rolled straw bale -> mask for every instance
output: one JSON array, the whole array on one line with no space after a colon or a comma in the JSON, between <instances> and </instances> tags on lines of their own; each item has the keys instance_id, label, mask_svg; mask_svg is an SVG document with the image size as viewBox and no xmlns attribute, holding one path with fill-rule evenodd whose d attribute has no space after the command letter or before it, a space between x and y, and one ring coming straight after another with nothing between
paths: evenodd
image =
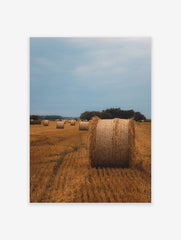
<instances>
[{"instance_id":1,"label":"rolled straw bale","mask_svg":"<svg viewBox=\"0 0 181 240\"><path fill-rule=\"evenodd\" d=\"M89 122L84 122L80 121L79 124L79 130L88 130L89 126Z\"/></svg>"},{"instance_id":2,"label":"rolled straw bale","mask_svg":"<svg viewBox=\"0 0 181 240\"><path fill-rule=\"evenodd\" d=\"M90 149L89 153L92 167L127 167L131 166L132 160L134 156L135 134L134 119L110 119L102 120L98 118L93 118L90 122L90 130L89 141Z\"/></svg>"},{"instance_id":3,"label":"rolled straw bale","mask_svg":"<svg viewBox=\"0 0 181 240\"><path fill-rule=\"evenodd\" d=\"M62 121L57 121L56 128L63 129L64 127L64 122Z\"/></svg>"},{"instance_id":4,"label":"rolled straw bale","mask_svg":"<svg viewBox=\"0 0 181 240\"><path fill-rule=\"evenodd\" d=\"M75 124L75 120L71 120L70 123L73 127Z\"/></svg>"},{"instance_id":5,"label":"rolled straw bale","mask_svg":"<svg viewBox=\"0 0 181 240\"><path fill-rule=\"evenodd\" d=\"M49 120L44 120L43 123L44 126L48 126L49 124Z\"/></svg>"}]
</instances>

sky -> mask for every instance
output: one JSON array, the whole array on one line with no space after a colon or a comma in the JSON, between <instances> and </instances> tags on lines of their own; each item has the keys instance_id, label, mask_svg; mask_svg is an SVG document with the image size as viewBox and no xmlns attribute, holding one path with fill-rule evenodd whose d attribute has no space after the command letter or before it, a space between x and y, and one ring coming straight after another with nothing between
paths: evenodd
<instances>
[{"instance_id":1,"label":"sky","mask_svg":"<svg viewBox=\"0 0 181 240\"><path fill-rule=\"evenodd\" d=\"M101 111L108 108L120 108L124 110L132 109L136 111L140 112L146 116L146 118L151 118L151 38L30 38L30 114L47 115L55 114L67 117L78 117L85 111Z\"/></svg>"}]
</instances>

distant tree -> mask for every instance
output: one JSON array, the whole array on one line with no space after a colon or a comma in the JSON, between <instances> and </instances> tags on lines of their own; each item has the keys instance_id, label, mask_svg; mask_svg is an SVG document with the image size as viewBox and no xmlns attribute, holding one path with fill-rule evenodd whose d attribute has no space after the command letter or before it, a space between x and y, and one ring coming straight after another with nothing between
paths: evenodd
<instances>
[{"instance_id":1,"label":"distant tree","mask_svg":"<svg viewBox=\"0 0 181 240\"><path fill-rule=\"evenodd\" d=\"M41 124L41 120L34 120L29 122L31 123L29 124L33 125L37 124Z\"/></svg>"},{"instance_id":2,"label":"distant tree","mask_svg":"<svg viewBox=\"0 0 181 240\"><path fill-rule=\"evenodd\" d=\"M139 112L135 112L134 117L134 119L135 121L146 120L146 117L142 114Z\"/></svg>"},{"instance_id":3,"label":"distant tree","mask_svg":"<svg viewBox=\"0 0 181 240\"><path fill-rule=\"evenodd\" d=\"M103 119L112 119L113 118L111 113L107 111L103 110L100 114L100 118Z\"/></svg>"},{"instance_id":4,"label":"distant tree","mask_svg":"<svg viewBox=\"0 0 181 240\"><path fill-rule=\"evenodd\" d=\"M63 117L59 115L42 115L37 117L39 117L39 119L44 120L45 119L49 120L53 120L60 119L60 121Z\"/></svg>"},{"instance_id":5,"label":"distant tree","mask_svg":"<svg viewBox=\"0 0 181 240\"><path fill-rule=\"evenodd\" d=\"M85 112L80 115L80 119L83 120L89 120L93 117L96 116L100 117L101 113L98 111L87 111Z\"/></svg>"},{"instance_id":6,"label":"distant tree","mask_svg":"<svg viewBox=\"0 0 181 240\"><path fill-rule=\"evenodd\" d=\"M104 110L103 109L102 114L104 111L104 115L105 113L109 116L111 115L110 119L111 117L111 119L115 118L128 119L132 117L134 117L134 111L132 110L122 110L119 108L112 108Z\"/></svg>"},{"instance_id":7,"label":"distant tree","mask_svg":"<svg viewBox=\"0 0 181 240\"><path fill-rule=\"evenodd\" d=\"M139 112L134 112L134 110L122 110L119 108L109 108L111 109L102 110L101 112L97 111L86 111L80 115L80 119L83 120L90 120L92 117L97 116L101 118L102 119L112 119L117 118L124 119L128 119L133 117L135 121L144 120L147 118L142 114Z\"/></svg>"},{"instance_id":8,"label":"distant tree","mask_svg":"<svg viewBox=\"0 0 181 240\"><path fill-rule=\"evenodd\" d=\"M30 115L30 119L37 120L38 120L38 116L36 115Z\"/></svg>"}]
</instances>

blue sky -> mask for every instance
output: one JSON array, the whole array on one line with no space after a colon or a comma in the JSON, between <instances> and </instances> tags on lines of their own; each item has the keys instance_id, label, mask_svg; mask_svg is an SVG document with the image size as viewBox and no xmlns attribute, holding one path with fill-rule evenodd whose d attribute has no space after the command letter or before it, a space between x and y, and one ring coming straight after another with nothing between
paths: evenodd
<instances>
[{"instance_id":1,"label":"blue sky","mask_svg":"<svg viewBox=\"0 0 181 240\"><path fill-rule=\"evenodd\" d=\"M30 38L30 113L42 115L47 114L56 114L69 117L79 117L82 112L96 110L100 111L107 108L115 107L119 107L126 110L131 109L143 113L147 118L151 118L151 38Z\"/></svg>"}]
</instances>

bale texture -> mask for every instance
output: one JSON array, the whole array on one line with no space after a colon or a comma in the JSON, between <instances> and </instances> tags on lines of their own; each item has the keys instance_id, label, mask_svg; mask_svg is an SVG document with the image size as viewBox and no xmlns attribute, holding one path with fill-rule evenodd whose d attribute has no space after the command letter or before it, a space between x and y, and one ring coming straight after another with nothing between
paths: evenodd
<instances>
[{"instance_id":1,"label":"bale texture","mask_svg":"<svg viewBox=\"0 0 181 240\"><path fill-rule=\"evenodd\" d=\"M75 120L71 120L70 123L73 127L75 124Z\"/></svg>"},{"instance_id":2,"label":"bale texture","mask_svg":"<svg viewBox=\"0 0 181 240\"><path fill-rule=\"evenodd\" d=\"M56 128L60 129L64 129L64 122L62 121L57 121L57 123Z\"/></svg>"},{"instance_id":3,"label":"bale texture","mask_svg":"<svg viewBox=\"0 0 181 240\"><path fill-rule=\"evenodd\" d=\"M44 120L43 123L44 126L48 126L49 124L49 120Z\"/></svg>"},{"instance_id":4,"label":"bale texture","mask_svg":"<svg viewBox=\"0 0 181 240\"><path fill-rule=\"evenodd\" d=\"M90 128L89 143L90 151L89 153L92 167L127 167L131 166L132 159L134 158L135 133L134 123L134 119L110 119L102 120L98 118L93 118L90 122Z\"/></svg>"},{"instance_id":5,"label":"bale texture","mask_svg":"<svg viewBox=\"0 0 181 240\"><path fill-rule=\"evenodd\" d=\"M80 120L79 125L79 130L88 130L89 128L89 122L81 122Z\"/></svg>"}]
</instances>

